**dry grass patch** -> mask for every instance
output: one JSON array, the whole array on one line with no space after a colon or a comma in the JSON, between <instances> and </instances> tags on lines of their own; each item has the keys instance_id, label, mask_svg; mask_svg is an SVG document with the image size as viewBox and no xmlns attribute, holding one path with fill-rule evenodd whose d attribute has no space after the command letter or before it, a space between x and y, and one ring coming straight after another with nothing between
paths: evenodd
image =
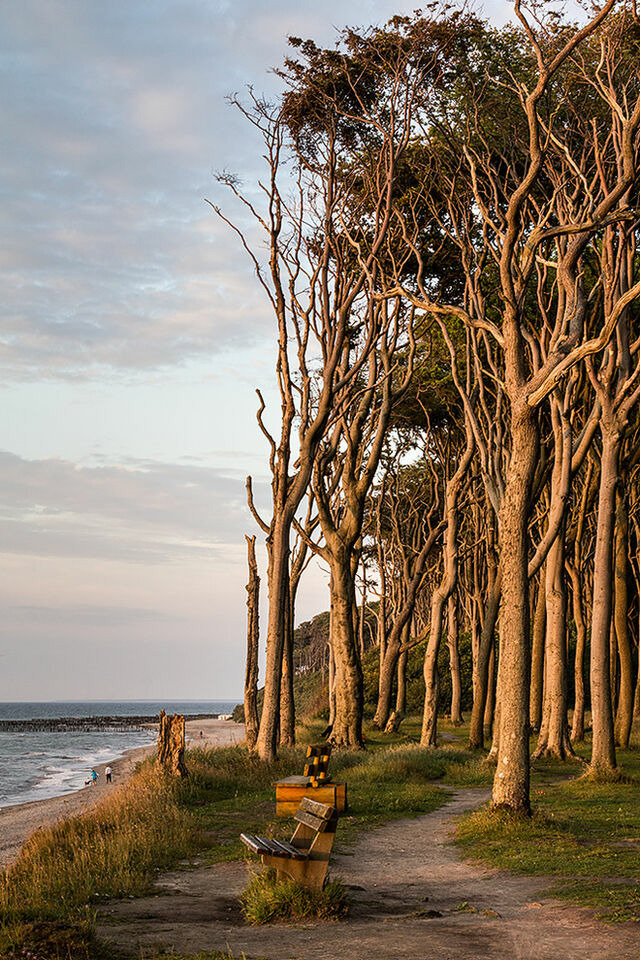
<instances>
[{"instance_id":1,"label":"dry grass patch","mask_svg":"<svg viewBox=\"0 0 640 960\"><path fill-rule=\"evenodd\" d=\"M138 894L148 889L150 877L159 869L190 853L195 848L195 832L191 815L178 804L178 788L148 763L126 784L114 791L90 811L34 833L24 846L19 858L0 878L0 916L3 922L33 920L72 920L85 910L87 905L105 898Z\"/></svg>"},{"instance_id":2,"label":"dry grass patch","mask_svg":"<svg viewBox=\"0 0 640 960\"><path fill-rule=\"evenodd\" d=\"M241 897L241 906L248 923L257 925L268 923L320 919L342 919L348 914L349 904L346 889L339 880L328 881L321 892L314 892L292 879L277 879L275 871L266 870L254 875Z\"/></svg>"}]
</instances>

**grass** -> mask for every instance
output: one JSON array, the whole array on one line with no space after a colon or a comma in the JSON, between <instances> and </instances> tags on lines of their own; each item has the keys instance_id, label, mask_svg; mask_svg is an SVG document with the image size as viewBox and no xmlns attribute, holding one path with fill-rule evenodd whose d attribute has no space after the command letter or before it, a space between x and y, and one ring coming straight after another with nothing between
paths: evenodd
<instances>
[{"instance_id":1,"label":"grass","mask_svg":"<svg viewBox=\"0 0 640 960\"><path fill-rule=\"evenodd\" d=\"M574 763L562 764L545 761L534 764L531 795L533 815L530 819L516 819L504 813L483 809L466 816L458 827L457 841L465 856L515 873L552 878L547 894L595 909L601 918L611 922L640 921L640 805L637 798L640 785L640 752L635 748L619 752L619 760L625 776L610 782L595 782ZM589 749L587 744L579 750L586 756Z\"/></svg>"},{"instance_id":2,"label":"grass","mask_svg":"<svg viewBox=\"0 0 640 960\"><path fill-rule=\"evenodd\" d=\"M7 960L129 960L126 956L94 937L91 921L87 919L81 922L55 921L38 921L30 923L3 924L0 928L0 957Z\"/></svg>"},{"instance_id":3,"label":"grass","mask_svg":"<svg viewBox=\"0 0 640 960\"><path fill-rule=\"evenodd\" d=\"M346 888L340 881L332 880L328 881L321 892L314 892L291 879L278 879L274 871L267 870L254 874L241 897L241 906L247 922L255 925L274 922L301 921L311 919L340 919L346 917L349 907Z\"/></svg>"}]
</instances>

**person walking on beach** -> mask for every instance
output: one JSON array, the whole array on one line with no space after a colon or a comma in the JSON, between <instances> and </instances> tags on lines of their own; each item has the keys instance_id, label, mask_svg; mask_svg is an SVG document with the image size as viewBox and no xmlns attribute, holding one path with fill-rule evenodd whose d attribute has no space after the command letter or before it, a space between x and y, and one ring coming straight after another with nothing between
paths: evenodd
<instances>
[{"instance_id":1,"label":"person walking on beach","mask_svg":"<svg viewBox=\"0 0 640 960\"><path fill-rule=\"evenodd\" d=\"M91 772L91 778L90 776L92 786L95 786L97 782L98 776L97 772L93 768Z\"/></svg>"},{"instance_id":2,"label":"person walking on beach","mask_svg":"<svg viewBox=\"0 0 640 960\"><path fill-rule=\"evenodd\" d=\"M112 770L110 766L107 766L105 769L106 782L111 784L112 780Z\"/></svg>"}]
</instances>

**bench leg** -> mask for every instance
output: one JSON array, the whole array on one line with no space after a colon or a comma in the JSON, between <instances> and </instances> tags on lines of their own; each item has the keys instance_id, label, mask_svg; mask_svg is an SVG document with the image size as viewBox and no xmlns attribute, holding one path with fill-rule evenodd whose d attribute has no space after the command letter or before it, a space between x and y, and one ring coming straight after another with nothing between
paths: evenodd
<instances>
[{"instance_id":1,"label":"bench leg","mask_svg":"<svg viewBox=\"0 0 640 960\"><path fill-rule=\"evenodd\" d=\"M278 879L291 878L314 892L320 892L323 888L328 868L329 856L325 859L301 860L286 859L281 857L275 857L264 854L261 858L264 865L275 870Z\"/></svg>"}]
</instances>

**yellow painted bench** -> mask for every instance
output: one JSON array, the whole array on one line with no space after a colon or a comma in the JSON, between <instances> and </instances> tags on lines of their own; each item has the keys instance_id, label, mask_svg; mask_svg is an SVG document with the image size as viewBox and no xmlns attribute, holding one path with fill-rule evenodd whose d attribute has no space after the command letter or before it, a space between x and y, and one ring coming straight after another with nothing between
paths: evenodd
<instances>
[{"instance_id":1,"label":"yellow painted bench","mask_svg":"<svg viewBox=\"0 0 640 960\"><path fill-rule=\"evenodd\" d=\"M294 815L297 825L290 842L276 840L271 838L241 833L241 840L253 852L260 855L263 865L275 869L278 878L289 877L314 891L322 891L328 867L330 855L334 840L337 822L337 813L334 807L304 797Z\"/></svg>"}]
</instances>

